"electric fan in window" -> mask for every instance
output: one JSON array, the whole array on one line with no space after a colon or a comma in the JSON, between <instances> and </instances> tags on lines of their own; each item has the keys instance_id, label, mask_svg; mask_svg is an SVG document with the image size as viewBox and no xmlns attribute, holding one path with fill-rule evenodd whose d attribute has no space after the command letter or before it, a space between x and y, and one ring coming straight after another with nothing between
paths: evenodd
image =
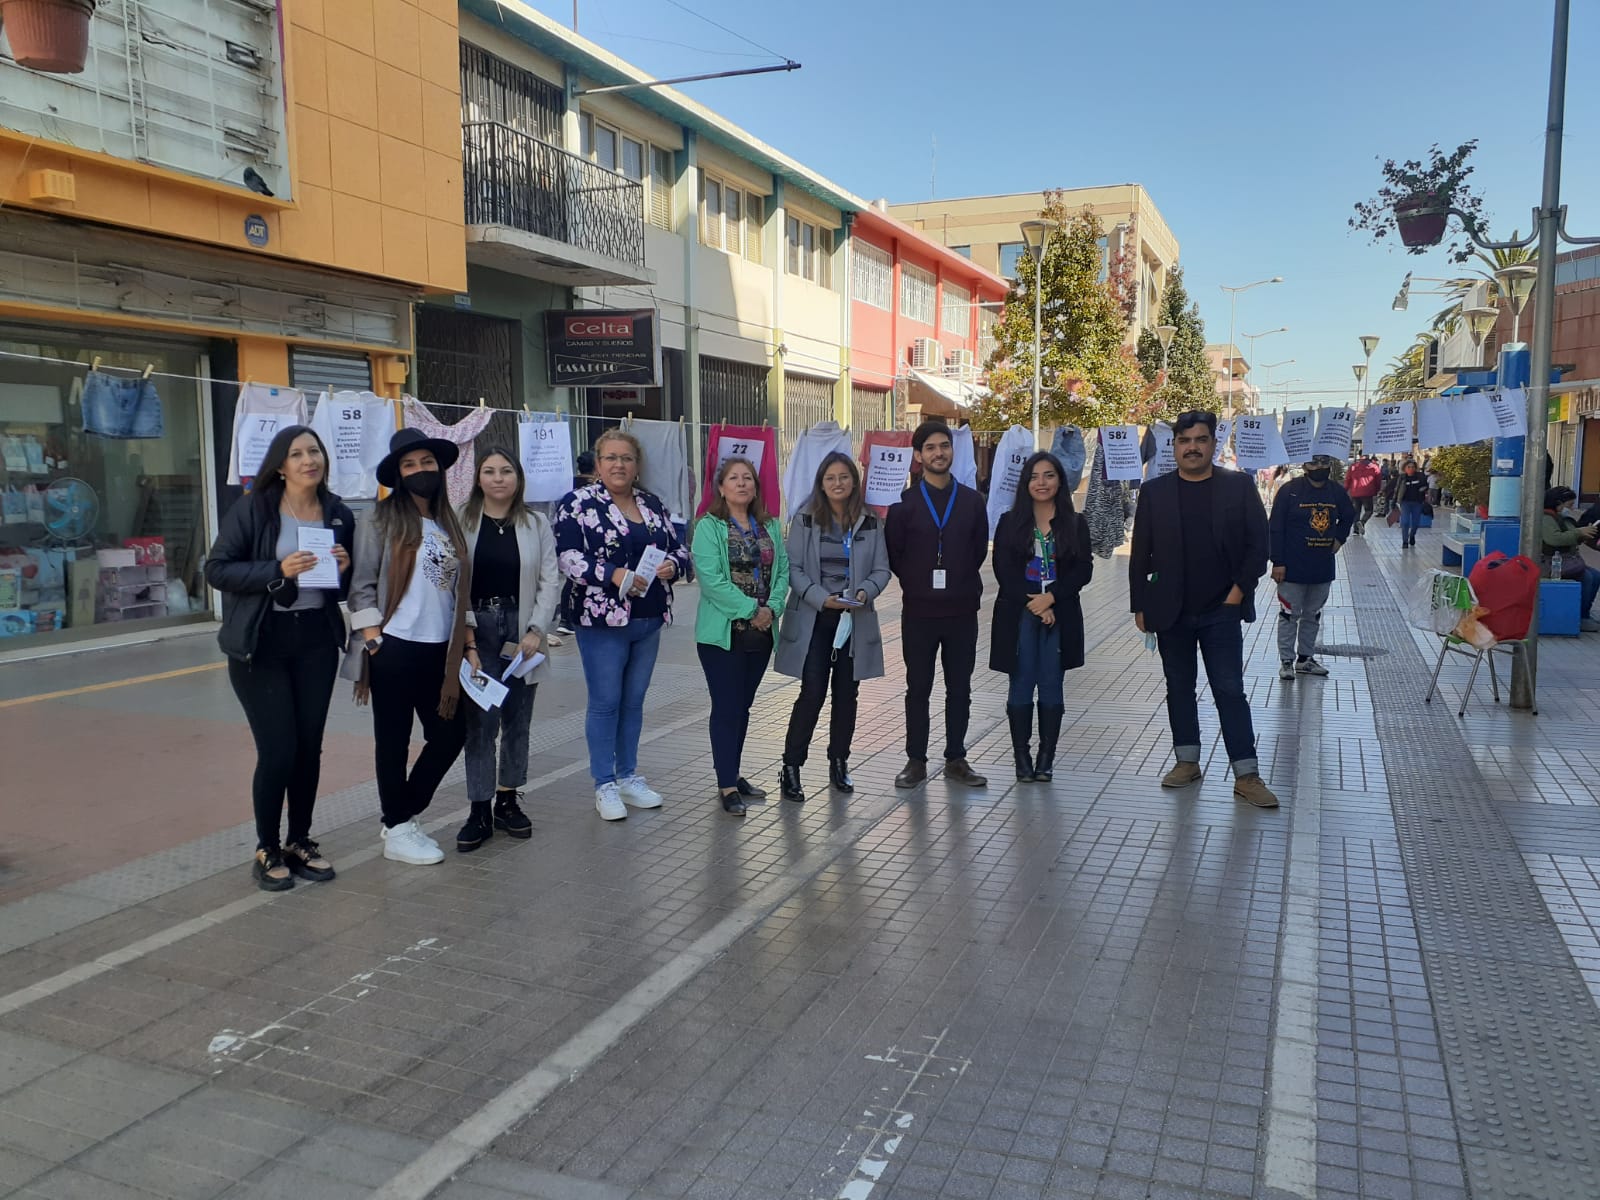
<instances>
[{"instance_id":1,"label":"electric fan in window","mask_svg":"<svg viewBox=\"0 0 1600 1200\"><path fill-rule=\"evenodd\" d=\"M100 510L100 501L94 489L81 479L66 477L51 482L44 490L44 526L51 540L64 544L78 543L89 537L97 523Z\"/></svg>"}]
</instances>

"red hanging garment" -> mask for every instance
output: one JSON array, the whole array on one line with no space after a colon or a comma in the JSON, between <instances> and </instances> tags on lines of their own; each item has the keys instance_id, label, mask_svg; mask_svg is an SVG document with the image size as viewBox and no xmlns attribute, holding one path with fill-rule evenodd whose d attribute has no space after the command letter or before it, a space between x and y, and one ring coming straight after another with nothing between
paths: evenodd
<instances>
[{"instance_id":1,"label":"red hanging garment","mask_svg":"<svg viewBox=\"0 0 1600 1200\"><path fill-rule=\"evenodd\" d=\"M1489 611L1478 619L1500 642L1524 639L1531 625L1538 595L1541 568L1527 556L1509 557L1497 551L1479 560L1468 578L1480 606Z\"/></svg>"}]
</instances>

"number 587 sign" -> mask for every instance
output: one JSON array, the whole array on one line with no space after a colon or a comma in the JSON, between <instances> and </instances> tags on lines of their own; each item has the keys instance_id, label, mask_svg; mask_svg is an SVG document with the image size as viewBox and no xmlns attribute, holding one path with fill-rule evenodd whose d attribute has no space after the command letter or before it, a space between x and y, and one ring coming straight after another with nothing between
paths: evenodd
<instances>
[{"instance_id":1,"label":"number 587 sign","mask_svg":"<svg viewBox=\"0 0 1600 1200\"><path fill-rule=\"evenodd\" d=\"M1140 480L1142 473L1142 456L1138 427L1133 425L1104 426L1100 431L1107 479L1114 481L1124 480L1133 481Z\"/></svg>"}]
</instances>

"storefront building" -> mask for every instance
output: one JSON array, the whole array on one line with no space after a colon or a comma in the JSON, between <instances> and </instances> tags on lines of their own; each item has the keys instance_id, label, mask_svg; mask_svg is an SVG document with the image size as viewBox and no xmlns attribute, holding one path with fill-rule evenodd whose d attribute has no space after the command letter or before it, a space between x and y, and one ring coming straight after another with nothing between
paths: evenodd
<instances>
[{"instance_id":1,"label":"storefront building","mask_svg":"<svg viewBox=\"0 0 1600 1200\"><path fill-rule=\"evenodd\" d=\"M0 59L0 262L0 654L29 654L101 636L216 618L219 603L203 583L202 564L220 513L240 492L227 484L236 402L242 385L301 389L309 405L332 388L398 396L411 370L414 300L465 289L455 7L435 0L397 0L380 25L369 6L326 6L314 0L127 0L93 15L88 67L79 75L43 74Z\"/></svg>"}]
</instances>

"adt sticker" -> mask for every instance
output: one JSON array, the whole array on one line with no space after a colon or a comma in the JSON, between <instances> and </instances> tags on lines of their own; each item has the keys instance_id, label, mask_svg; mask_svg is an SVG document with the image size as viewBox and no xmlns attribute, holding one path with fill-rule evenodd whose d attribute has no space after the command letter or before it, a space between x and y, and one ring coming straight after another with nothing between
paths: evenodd
<instances>
[{"instance_id":1,"label":"adt sticker","mask_svg":"<svg viewBox=\"0 0 1600 1200\"><path fill-rule=\"evenodd\" d=\"M270 238L270 230L265 218L259 215L250 215L245 218L244 225L244 234L249 244L258 248L267 246Z\"/></svg>"}]
</instances>

